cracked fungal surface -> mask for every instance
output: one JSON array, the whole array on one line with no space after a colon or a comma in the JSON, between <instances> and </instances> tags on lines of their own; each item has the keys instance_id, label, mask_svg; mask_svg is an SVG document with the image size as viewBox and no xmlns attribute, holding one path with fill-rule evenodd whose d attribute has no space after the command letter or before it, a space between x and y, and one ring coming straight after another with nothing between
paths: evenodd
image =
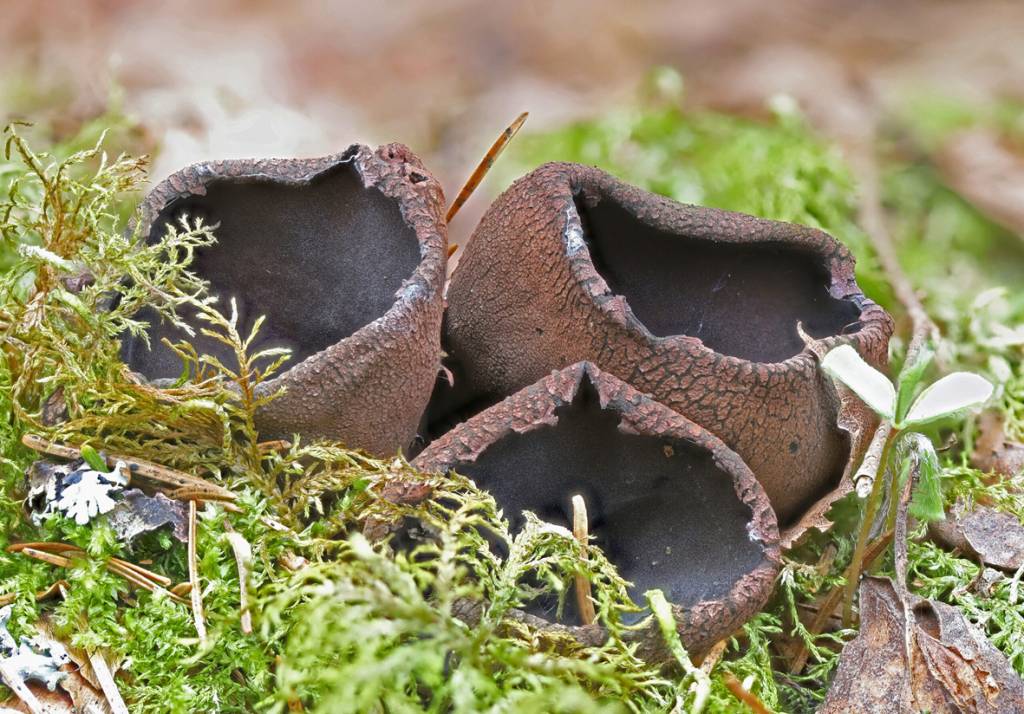
<instances>
[{"instance_id":1,"label":"cracked fungal surface","mask_svg":"<svg viewBox=\"0 0 1024 714\"><path fill-rule=\"evenodd\" d=\"M843 246L819 230L719 210L680 204L623 183L601 170L572 164L548 164L520 179L494 202L480 222L452 278L448 294L446 348L465 380L457 390L464 404L483 403L511 393L554 370L581 360L590 361L718 435L745 460L764 486L783 526L793 528L808 509L820 514L848 485L848 465L863 446L861 436L839 427L840 401L834 387L819 371L815 353L841 343L852 343L874 366L885 366L892 319L862 294L854 279L854 260ZM799 321L812 344L805 345L796 327ZM871 428L864 420L852 432Z\"/></svg>"},{"instance_id":2,"label":"cracked fungal surface","mask_svg":"<svg viewBox=\"0 0 1024 714\"><path fill-rule=\"evenodd\" d=\"M440 327L447 233L443 219L444 199L440 186L406 147L394 143L374 151L356 144L341 154L307 160L221 161L191 166L169 177L151 192L143 209L144 232L152 242L162 239L168 223L184 215L215 225L216 244L198 252L191 268L209 282L219 310L227 314L232 297L239 307L240 332L246 334L260 314L267 317L254 350L283 346L294 350L284 373L263 387L263 394L284 386L288 392L262 409L257 424L267 436L287 436L296 432L339 439L351 446L388 454L409 445L432 386L440 355ZM140 341L125 343L127 364L149 378L177 377L181 362L160 340L178 341L187 337L170 325L155 322L150 329L151 351ZM200 353L209 353L232 365L230 350L218 341L199 335L190 339Z\"/></svg>"},{"instance_id":3,"label":"cracked fungal surface","mask_svg":"<svg viewBox=\"0 0 1024 714\"><path fill-rule=\"evenodd\" d=\"M591 535L626 580L633 582L629 595L641 605L645 590L660 587L675 606L681 635L691 652L702 652L738 627L763 605L769 594L778 564L778 530L765 493L744 463L713 435L590 364L578 364L556 373L477 415L428 447L412 464L428 472L462 472L492 494L515 530L523 523L522 511L531 510L544 520L571 528L571 496L581 494L587 506ZM570 597L561 624L580 624ZM532 612L554 621L554 603L543 603Z\"/></svg>"}]
</instances>

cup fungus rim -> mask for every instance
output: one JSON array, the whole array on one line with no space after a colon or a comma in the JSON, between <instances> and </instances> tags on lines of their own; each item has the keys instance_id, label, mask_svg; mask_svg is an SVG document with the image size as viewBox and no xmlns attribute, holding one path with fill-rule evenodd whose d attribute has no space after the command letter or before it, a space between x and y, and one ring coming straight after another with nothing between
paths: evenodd
<instances>
[{"instance_id":1,"label":"cup fungus rim","mask_svg":"<svg viewBox=\"0 0 1024 714\"><path fill-rule=\"evenodd\" d=\"M564 191L553 198L563 201L560 247L574 277L601 314L628 332L638 336L647 344L669 346L687 351L695 357L709 356L730 367L749 365L774 370L803 369L816 361L815 352L837 346L885 338L889 318L879 305L865 295L856 282L854 257L844 245L822 230L797 224L756 217L732 211L683 203L631 185L596 167L564 162L548 162L519 179L523 182L538 173L562 175ZM675 231L667 219L688 212L699 212L763 230L774 227L771 243L811 256L828 277L827 292L833 299L849 301L858 311L858 327L854 331L817 338L801 333L804 345L801 351L781 361L771 362L753 360L717 351L698 338L683 334L660 336L653 333L633 312L626 297L613 291L596 266L584 238L584 230L575 199L587 192L613 200L636 221L652 228L671 233ZM735 245L754 244L760 240L745 233L716 235L716 241ZM636 211L639 201L653 208L642 212ZM708 237L700 236L694 240L708 242Z\"/></svg>"},{"instance_id":2,"label":"cup fungus rim","mask_svg":"<svg viewBox=\"0 0 1024 714\"><path fill-rule=\"evenodd\" d=\"M277 376L260 385L263 390L275 390L294 369L319 360L345 343L358 340L370 334L386 332L383 326L401 319L435 300L443 294L447 261L446 248L446 227L439 213L434 220L422 220L437 212L435 205L444 206L443 190L437 180L422 164L409 148L399 143L380 145L375 150L366 144L352 143L343 151L314 158L249 158L208 160L190 164L165 177L149 191L129 231L138 230L141 241L148 241L154 224L158 217L175 202L193 196L204 196L212 183L261 183L284 186L305 186L340 167L351 166L365 189L373 189L397 204L402 220L417 239L420 259L394 295L391 305L385 312L346 336L318 351L290 364Z\"/></svg>"},{"instance_id":3,"label":"cup fungus rim","mask_svg":"<svg viewBox=\"0 0 1024 714\"><path fill-rule=\"evenodd\" d=\"M672 604L679 628L700 634L703 628L712 628L715 621L745 620L769 597L781 562L780 534L776 517L763 488L743 460L713 433L589 362L583 361L558 370L463 422L432 443L411 462L414 467L425 472L446 474L458 470L458 464L474 462L490 445L511 434L523 434L559 423L556 410L570 403L582 387L585 379L593 386L599 398L601 409L613 411L619 417L618 430L625 434L643 434L683 441L709 453L718 471L731 480L736 497L750 512L746 534L762 550L759 563L733 583L727 594L717 599L703 600L686 607ZM640 628L633 636L641 642L641 649L659 658L664 656L656 626ZM581 642L593 641L594 625L568 625L550 623L552 627L572 633ZM715 643L701 641L701 646L709 647Z\"/></svg>"}]
</instances>

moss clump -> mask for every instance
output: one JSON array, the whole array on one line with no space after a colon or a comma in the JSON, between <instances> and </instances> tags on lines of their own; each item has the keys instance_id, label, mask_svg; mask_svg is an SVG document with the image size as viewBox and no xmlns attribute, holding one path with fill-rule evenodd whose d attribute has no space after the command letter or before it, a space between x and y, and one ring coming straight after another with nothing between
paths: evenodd
<instances>
[{"instance_id":1,"label":"moss clump","mask_svg":"<svg viewBox=\"0 0 1024 714\"><path fill-rule=\"evenodd\" d=\"M104 649L123 666L118 682L133 711L282 711L298 706L321 711L619 711L661 711L693 703L692 680L677 670L658 670L638 660L624 640L625 584L596 548L583 554L568 533L534 520L520 533L511 533L491 498L463 478L427 479L435 496L417 507L394 504L379 496L389 481L425 479L401 460L377 460L331 443L260 444L252 424L252 386L274 372L281 353L251 354L232 317L209 309L205 286L187 271L192 251L215 239L209 227L187 222L175 228L162 250L148 248L125 226L145 169L140 159L104 159L94 124L47 155L34 153L18 131L8 130L0 184L0 546L27 539L76 543L88 553L66 569L0 551L0 595L14 595L16 635L44 615L74 645ZM510 154L518 172L550 159L597 164L631 182L682 200L822 227L848 244L859 257L859 279L872 297L891 307L891 293L856 222L855 186L838 153L820 140L787 108L764 122L684 109L661 94L633 108L518 141ZM1013 284L1023 258L1010 237L941 184L934 172L905 157L885 157L883 190L904 265L948 338L947 361L986 371L1000 386L999 404L1011 438L1024 439L1024 392L1020 348L990 339L1020 324L1024 307L1016 293L982 295L995 283ZM25 432L141 457L216 481L237 494L236 508L207 504L198 522L198 568L210 638L200 645L189 608L162 594L133 589L102 566L112 557L139 562L178 583L188 579L186 548L165 532L147 534L127 549L100 520L84 527L55 515L39 529L25 519L23 473L36 456L19 443ZM821 702L849 630L812 635L804 608L841 583L850 556L856 504L844 501L835 510L838 526L788 554L775 599L732 640L713 671L705 711L732 712L739 706L720 675L731 672L776 711L810 712ZM1006 577L985 597L969 589L978 567L927 544L910 544L911 588L962 607L1023 674L1016 583ZM232 348L233 363L221 364L179 343L183 371L176 384L158 389L129 373L118 358L120 333L144 329L133 316L145 304L170 321L185 303L201 310L208 330ZM610 639L603 647L585 648L532 629L512 612L541 592L563 597L577 572L590 577ZM957 426L967 448L945 458L943 481L947 502L969 495L1020 515L1024 508L1016 483L992 483L965 465L974 430L971 422ZM239 573L226 536L228 524L254 551L248 581L254 633L242 633ZM416 522L400 548L370 543L360 535L367 521ZM33 594L62 577L70 583L66 599L37 604ZM795 650L808 651L808 666L795 675L786 670ZM486 603L471 624L457 616L468 602ZM496 541L511 555L499 560L488 545ZM909 119L899 131L917 131Z\"/></svg>"},{"instance_id":2,"label":"moss clump","mask_svg":"<svg viewBox=\"0 0 1024 714\"><path fill-rule=\"evenodd\" d=\"M688 678L663 672L639 660L625 640L621 614L633 608L622 580L596 547L583 552L571 533L534 520L513 536L490 497L459 477L429 480L400 460L377 460L331 443L260 444L253 422L255 385L270 376L287 355L277 350L250 354L254 333L239 334L236 315L221 315L211 308L205 285L187 270L193 251L215 240L210 227L184 221L155 249L126 227L120 206L134 196L143 177L143 161L124 157L109 161L99 146L61 158L34 152L15 126L8 129L0 229L12 266L0 276L0 401L5 409L0 428L3 476L0 486L0 545L31 539L78 544L86 553L64 569L14 553L0 553L0 595L14 596L14 634L28 632L33 620L46 615L59 634L78 647L103 650L121 665L120 686L133 711L281 711L299 704L320 711L478 711L490 708L569 711L666 709L691 697ZM233 508L210 503L199 513L197 570L210 634L205 643L198 640L191 610L160 591L135 590L103 567L113 557L139 562L178 583L188 580L187 548L164 532L149 533L127 548L101 519L82 527L56 514L36 529L23 512L24 470L36 456L19 444L26 432L146 459L218 482L238 495ZM183 305L199 311L207 335L225 343L236 357L230 365L196 353L187 342L175 345L184 367L179 381L166 388L144 383L119 361L119 335L145 332L134 316L144 304L169 321ZM543 592L563 596L577 573L594 583L599 617L612 635L604 646L589 649L544 634L513 616L512 612ZM254 552L247 583L256 631L244 635L238 568L226 534L229 527L246 539ZM411 546L395 551L386 543L371 544L359 534L369 520L419 523ZM435 496L417 507L394 504L379 496L384 485L395 480L427 480ZM33 594L60 578L68 580L67 596L54 603L39 604ZM469 602L483 604L472 625L457 616ZM492 542L510 554L501 560L492 553Z\"/></svg>"}]
</instances>

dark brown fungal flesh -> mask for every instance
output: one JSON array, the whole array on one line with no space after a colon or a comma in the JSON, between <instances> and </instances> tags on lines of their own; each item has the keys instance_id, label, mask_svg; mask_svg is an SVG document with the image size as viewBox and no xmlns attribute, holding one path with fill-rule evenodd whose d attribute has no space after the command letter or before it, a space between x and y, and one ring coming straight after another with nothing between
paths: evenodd
<instances>
[{"instance_id":1,"label":"dark brown fungal flesh","mask_svg":"<svg viewBox=\"0 0 1024 714\"><path fill-rule=\"evenodd\" d=\"M630 596L641 605L644 591L659 587L674 604L681 636L692 654L701 655L761 608L769 595L779 564L777 525L765 493L742 460L708 432L590 364L578 364L555 373L472 418L431 444L412 464L426 472L458 471L492 493L515 530L523 524L523 511L530 510L544 520L568 527L572 524L571 496L581 494L586 502L592 538L632 585ZM553 603L542 603L530 612L553 622L555 616ZM574 605L569 597L561 625L579 625ZM652 631L644 634L653 648L658 636Z\"/></svg>"},{"instance_id":2,"label":"dark brown fungal flesh","mask_svg":"<svg viewBox=\"0 0 1024 714\"><path fill-rule=\"evenodd\" d=\"M840 402L832 384L818 370L816 353L842 343L852 343L870 363L884 367L892 321L884 311L861 293L854 279L854 260L843 246L819 230L714 209L684 205L628 185L599 170L572 164L547 164L519 180L491 205L475 232L453 276L448 294L446 348L466 379L459 392L461 407L501 397L567 364L589 360L718 435L745 460L764 486L783 526L794 525L800 514L838 488L851 460L851 436L836 425Z\"/></svg>"},{"instance_id":3,"label":"dark brown fungal flesh","mask_svg":"<svg viewBox=\"0 0 1024 714\"><path fill-rule=\"evenodd\" d=\"M410 445L439 366L442 293L446 260L446 227L443 220L444 198L440 186L406 147L394 143L374 151L356 144L341 154L310 160L225 161L194 165L178 172L152 190L143 208L144 231L150 241L161 241L169 223L177 224L182 216L216 225L217 244L197 252L192 269L207 281L221 311L228 314L230 299L237 301L241 334L245 335L260 315L267 316L254 350L285 346L294 352L283 373L260 390L265 394L285 386L287 392L259 411L258 425L265 438L298 434L336 438L354 447L388 455ZM165 323L154 322L149 333L152 349L137 341L125 344L125 361L148 378L176 377L181 371L180 361L160 340L185 340L186 334ZM189 339L198 349L233 365L233 356L224 344L199 334ZM185 314L186 320L195 324L195 314Z\"/></svg>"}]
</instances>

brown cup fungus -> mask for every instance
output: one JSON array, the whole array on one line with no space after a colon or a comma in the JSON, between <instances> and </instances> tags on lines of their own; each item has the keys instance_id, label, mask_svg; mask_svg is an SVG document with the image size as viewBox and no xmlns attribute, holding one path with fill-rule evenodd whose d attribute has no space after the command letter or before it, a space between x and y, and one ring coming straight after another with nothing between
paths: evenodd
<instances>
[{"instance_id":1,"label":"brown cup fungus","mask_svg":"<svg viewBox=\"0 0 1024 714\"><path fill-rule=\"evenodd\" d=\"M285 390L257 412L257 425L263 437L329 437L376 454L392 454L411 443L439 367L447 236L442 188L410 150L398 143L376 149L354 144L343 153L315 159L213 161L190 166L168 177L151 191L142 209L143 232L151 242L162 240L168 223L186 216L215 226L216 244L197 252L191 269L207 281L221 311L227 314L232 297L239 307L239 331L245 336L260 314L267 317L254 350L284 346L294 351L283 372L259 387L259 396ZM150 350L138 340L125 343L125 362L149 379L177 377L181 370L180 360L161 340L180 341L187 336L173 326L151 318ZM197 349L233 366L233 356L224 344L199 334L189 339ZM184 314L186 321L195 324L195 314Z\"/></svg>"},{"instance_id":2,"label":"brown cup fungus","mask_svg":"<svg viewBox=\"0 0 1024 714\"><path fill-rule=\"evenodd\" d=\"M854 259L842 245L820 230L708 208L684 205L628 185L595 168L563 163L545 165L517 181L487 210L458 264L449 287L445 339L459 385L436 396L447 412L495 401L565 365L588 360L714 433L739 454L764 486L783 528L794 528L803 513L822 514L841 484L848 484L847 468L870 426L861 412L859 429L841 428L840 400L833 385L818 369L816 354L842 343L852 344L872 365L885 366L892 318L862 294L854 279Z\"/></svg>"},{"instance_id":3,"label":"brown cup fungus","mask_svg":"<svg viewBox=\"0 0 1024 714\"><path fill-rule=\"evenodd\" d=\"M711 433L594 366L583 362L555 372L465 422L431 444L412 463L423 472L465 474L493 495L514 529L523 523L522 511L531 511L544 520L571 528L573 521L573 496L581 496L586 505L590 535L632 587L629 595L641 606L646 589L661 588L672 605L681 639L693 656L702 656L719 640L730 635L762 607L769 596L780 565L778 527L765 492L742 460ZM568 606L562 622L551 626L564 627L584 643L600 642L603 630L599 625L582 625L574 608ZM666 657L655 624L634 633L647 657ZM543 615L553 621L553 611Z\"/></svg>"}]
</instances>

